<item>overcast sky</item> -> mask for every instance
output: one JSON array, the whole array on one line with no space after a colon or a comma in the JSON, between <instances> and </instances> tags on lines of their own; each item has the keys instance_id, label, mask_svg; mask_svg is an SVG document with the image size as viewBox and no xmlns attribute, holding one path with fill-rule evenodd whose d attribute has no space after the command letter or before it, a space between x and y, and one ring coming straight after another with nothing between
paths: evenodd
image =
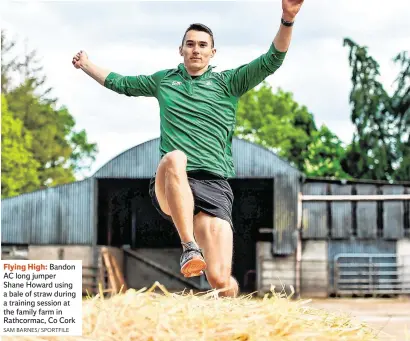
<instances>
[{"instance_id":1,"label":"overcast sky","mask_svg":"<svg viewBox=\"0 0 410 341\"><path fill-rule=\"evenodd\" d=\"M98 144L99 152L93 172L120 153L142 142L159 136L159 120L157 100L152 98L130 98L112 92L102 87L71 64L72 56L81 49L85 50L93 62L107 69L126 75L149 74L161 69L176 67L182 60L177 51L184 31L192 22L202 22L214 31L217 53L210 63L216 66L215 72L233 68L248 62L267 51L278 29L281 15L281 1L243 2L221 2L217 1L195 2L138 2L130 1L118 2L80 1L58 2L47 1L42 2L9 2L1 9L2 25L12 37L21 41L26 39L30 49L36 49L44 67L44 72L48 78L48 85L54 88L53 95L59 98L59 104L67 106L77 123L77 129L86 129L89 139ZM318 126L324 123L345 142L350 142L353 130L350 120L350 106L348 100L351 86L347 47L343 47L343 38L349 37L359 44L368 46L370 53L381 65L381 81L390 92L397 72L391 58L404 49L410 50L410 4L408 0L399 0L389 3L384 0L305 0L294 27L294 34L290 49L283 65L276 73L267 79L274 89L278 87L293 92L295 100L306 106L313 115Z\"/></svg>"}]
</instances>

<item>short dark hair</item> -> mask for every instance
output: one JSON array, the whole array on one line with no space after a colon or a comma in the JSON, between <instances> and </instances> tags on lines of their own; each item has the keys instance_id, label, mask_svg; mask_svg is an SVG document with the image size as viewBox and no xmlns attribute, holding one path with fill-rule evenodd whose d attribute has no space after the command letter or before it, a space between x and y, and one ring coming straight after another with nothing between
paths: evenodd
<instances>
[{"instance_id":1,"label":"short dark hair","mask_svg":"<svg viewBox=\"0 0 410 341\"><path fill-rule=\"evenodd\" d=\"M191 24L186 30L183 37L182 42L182 46L183 46L186 35L190 30L200 31L208 33L211 37L212 43L212 47L214 47L214 38L213 33L211 29L205 25L198 23L193 23L195 24Z\"/></svg>"}]
</instances>

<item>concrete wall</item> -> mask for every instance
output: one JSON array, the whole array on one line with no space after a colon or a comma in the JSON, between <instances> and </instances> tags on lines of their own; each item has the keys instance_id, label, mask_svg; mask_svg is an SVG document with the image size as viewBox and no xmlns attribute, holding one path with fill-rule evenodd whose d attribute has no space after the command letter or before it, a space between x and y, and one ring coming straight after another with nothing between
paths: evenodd
<instances>
[{"instance_id":1,"label":"concrete wall","mask_svg":"<svg viewBox=\"0 0 410 341\"><path fill-rule=\"evenodd\" d=\"M96 292L95 281L92 276L99 276L97 281L101 281L101 275L97 267L101 269L101 260L99 257L102 246L97 246L95 251L92 246L50 245L45 246L41 245L30 245L28 248L28 260L82 260L83 270L83 292L86 292L86 288L90 292ZM124 257L122 249L111 247L106 247L114 257L119 268L122 274L124 274Z\"/></svg>"},{"instance_id":2,"label":"concrete wall","mask_svg":"<svg viewBox=\"0 0 410 341\"><path fill-rule=\"evenodd\" d=\"M1 259L4 260L23 260L27 259L28 251L28 250L26 246L7 246L1 245L0 250L1 248Z\"/></svg>"},{"instance_id":3,"label":"concrete wall","mask_svg":"<svg viewBox=\"0 0 410 341\"><path fill-rule=\"evenodd\" d=\"M301 276L301 298L318 297L328 297L328 285L329 281L328 274L328 245L327 241L315 241L312 240L303 242L302 251Z\"/></svg>"},{"instance_id":4,"label":"concrete wall","mask_svg":"<svg viewBox=\"0 0 410 341\"><path fill-rule=\"evenodd\" d=\"M290 286L295 287L295 255L277 257L273 257L271 252L272 248L271 242L257 242L256 248L257 264L257 287L256 289L261 296L265 293L270 292L271 285L275 285L275 292L282 292L284 289L287 294L291 293Z\"/></svg>"},{"instance_id":5,"label":"concrete wall","mask_svg":"<svg viewBox=\"0 0 410 341\"><path fill-rule=\"evenodd\" d=\"M410 292L410 239L403 239L398 241L397 242L397 252L399 271L400 273L399 278L404 284L406 290Z\"/></svg>"},{"instance_id":6,"label":"concrete wall","mask_svg":"<svg viewBox=\"0 0 410 341\"><path fill-rule=\"evenodd\" d=\"M283 257L273 257L271 251L271 242L257 242L257 289L260 295L270 291L271 285L275 285L275 291L282 291L284 286L287 294L291 292L290 288L291 284L296 290L295 274L296 268L296 259L294 255ZM327 241L304 241L302 249L301 278L301 295L303 298L308 297L328 297L328 272Z\"/></svg>"}]
</instances>

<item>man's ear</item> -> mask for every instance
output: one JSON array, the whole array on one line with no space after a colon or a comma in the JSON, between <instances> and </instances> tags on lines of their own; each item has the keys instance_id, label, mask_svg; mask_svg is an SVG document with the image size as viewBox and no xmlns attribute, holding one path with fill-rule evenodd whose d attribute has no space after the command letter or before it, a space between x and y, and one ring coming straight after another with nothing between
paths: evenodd
<instances>
[{"instance_id":1,"label":"man's ear","mask_svg":"<svg viewBox=\"0 0 410 341\"><path fill-rule=\"evenodd\" d=\"M211 57L212 59L215 55L217 51L214 47L212 50L212 54Z\"/></svg>"},{"instance_id":2,"label":"man's ear","mask_svg":"<svg viewBox=\"0 0 410 341\"><path fill-rule=\"evenodd\" d=\"M179 47L179 52L182 57L183 55L182 50L182 46Z\"/></svg>"}]
</instances>

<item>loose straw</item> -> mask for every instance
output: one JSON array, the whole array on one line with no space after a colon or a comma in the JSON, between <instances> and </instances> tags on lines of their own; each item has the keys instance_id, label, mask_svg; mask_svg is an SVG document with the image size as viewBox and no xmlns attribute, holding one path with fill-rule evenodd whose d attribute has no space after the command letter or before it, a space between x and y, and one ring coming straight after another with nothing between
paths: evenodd
<instances>
[{"instance_id":1,"label":"loose straw","mask_svg":"<svg viewBox=\"0 0 410 341\"><path fill-rule=\"evenodd\" d=\"M309 307L310 300L291 300L291 296L275 292L274 288L262 298L256 298L250 295L233 298L219 298L216 291L195 294L191 292L170 293L164 286L157 282L150 288L144 288L139 290L129 289L125 292L108 297L104 297L102 292L93 297L89 297L83 301L83 337L3 337L4 341L21 340L83 341L87 340L116 341L263 341L267 340L296 341L353 341L386 340L387 335L381 331L375 330L345 314L331 312Z\"/></svg>"}]
</instances>

